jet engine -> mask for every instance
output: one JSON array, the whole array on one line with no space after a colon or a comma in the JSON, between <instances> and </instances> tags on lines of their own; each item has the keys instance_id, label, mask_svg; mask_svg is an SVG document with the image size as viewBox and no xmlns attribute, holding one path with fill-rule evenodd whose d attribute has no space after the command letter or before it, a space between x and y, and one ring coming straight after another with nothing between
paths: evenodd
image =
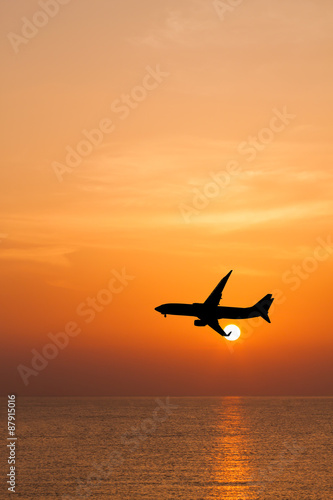
<instances>
[{"instance_id":1,"label":"jet engine","mask_svg":"<svg viewBox=\"0 0 333 500\"><path fill-rule=\"evenodd\" d=\"M205 321L201 320L195 320L194 323L195 326L205 326L208 324Z\"/></svg>"}]
</instances>

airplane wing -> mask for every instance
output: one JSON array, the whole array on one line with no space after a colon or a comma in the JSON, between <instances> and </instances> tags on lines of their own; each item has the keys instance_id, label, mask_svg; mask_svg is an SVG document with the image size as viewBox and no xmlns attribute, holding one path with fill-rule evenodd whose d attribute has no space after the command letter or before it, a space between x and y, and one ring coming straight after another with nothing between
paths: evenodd
<instances>
[{"instance_id":1,"label":"airplane wing","mask_svg":"<svg viewBox=\"0 0 333 500\"><path fill-rule=\"evenodd\" d=\"M220 326L217 319L214 319L210 321L206 324L209 326L218 333L222 336L224 336L228 337L231 333L231 331L228 335Z\"/></svg>"},{"instance_id":2,"label":"airplane wing","mask_svg":"<svg viewBox=\"0 0 333 500\"><path fill-rule=\"evenodd\" d=\"M222 297L222 293L230 276L232 272L231 270L219 283L213 291L209 296L204 303L206 305L211 306L209 307L214 307L218 306L220 301Z\"/></svg>"}]
</instances>

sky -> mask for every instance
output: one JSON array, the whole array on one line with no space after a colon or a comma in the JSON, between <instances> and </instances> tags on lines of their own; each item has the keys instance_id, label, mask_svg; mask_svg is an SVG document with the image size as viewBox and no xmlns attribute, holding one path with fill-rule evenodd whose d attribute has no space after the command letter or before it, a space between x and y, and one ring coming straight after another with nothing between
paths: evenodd
<instances>
[{"instance_id":1,"label":"sky","mask_svg":"<svg viewBox=\"0 0 333 500\"><path fill-rule=\"evenodd\" d=\"M187 0L98 1L52 0L19 0L1 3L1 104L2 168L0 174L1 211L0 234L1 374L0 393L39 396L143 396L150 395L201 396L332 395L332 350L333 346L331 284L333 253L332 91L333 7L331 0L252 0L247 2ZM153 308L165 302L202 302L230 269L233 273L224 292L222 305L246 307L254 304L269 292L274 294L270 325L261 320L233 322L241 328L241 338L231 343L208 328L194 327L192 318L159 315ZM220 320L222 328L233 321Z\"/></svg>"}]
</instances>

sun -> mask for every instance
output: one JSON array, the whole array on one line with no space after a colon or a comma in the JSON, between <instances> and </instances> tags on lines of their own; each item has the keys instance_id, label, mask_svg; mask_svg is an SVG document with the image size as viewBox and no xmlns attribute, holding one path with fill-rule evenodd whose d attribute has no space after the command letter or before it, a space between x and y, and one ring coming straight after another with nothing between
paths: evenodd
<instances>
[{"instance_id":1,"label":"sun","mask_svg":"<svg viewBox=\"0 0 333 500\"><path fill-rule=\"evenodd\" d=\"M227 325L224 329L224 330L227 334L231 333L230 336L226 337L225 338L230 341L235 341L240 337L241 333L241 331L239 327L235 325L231 324L232 325Z\"/></svg>"}]
</instances>

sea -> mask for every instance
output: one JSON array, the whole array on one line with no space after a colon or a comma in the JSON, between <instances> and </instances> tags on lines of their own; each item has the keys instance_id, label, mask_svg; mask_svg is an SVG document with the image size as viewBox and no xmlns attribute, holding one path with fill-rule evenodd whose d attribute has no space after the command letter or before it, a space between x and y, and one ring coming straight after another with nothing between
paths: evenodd
<instances>
[{"instance_id":1,"label":"sea","mask_svg":"<svg viewBox=\"0 0 333 500\"><path fill-rule=\"evenodd\" d=\"M333 500L333 442L333 398L195 397L162 397L133 398L89 397L17 398L16 419L16 479L15 494L7 491L6 476L8 472L6 434L2 432L1 461L1 485L0 498L45 499L147 499L162 500L166 499L281 500ZM6 430L6 400L1 398L1 427Z\"/></svg>"}]
</instances>

